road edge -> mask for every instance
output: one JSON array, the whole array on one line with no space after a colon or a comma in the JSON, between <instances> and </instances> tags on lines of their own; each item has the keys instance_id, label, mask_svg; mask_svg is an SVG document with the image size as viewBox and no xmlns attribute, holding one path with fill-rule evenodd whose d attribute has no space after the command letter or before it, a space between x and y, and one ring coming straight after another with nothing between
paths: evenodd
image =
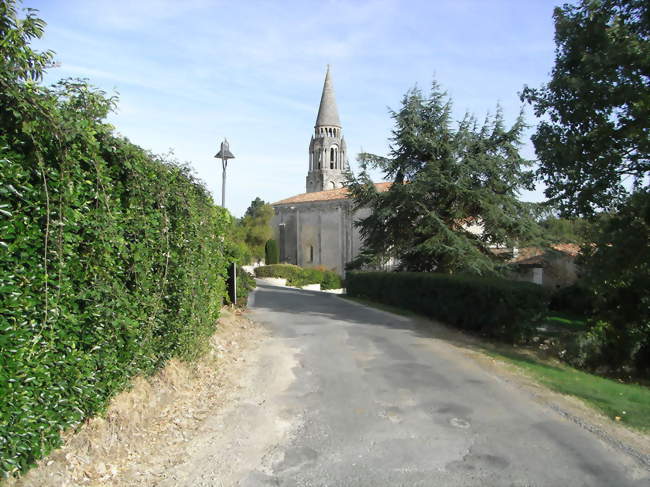
<instances>
[{"instance_id":1,"label":"road edge","mask_svg":"<svg viewBox=\"0 0 650 487\"><path fill-rule=\"evenodd\" d=\"M501 379L527 394L539 404L546 407L592 434L613 448L626 454L632 458L642 467L650 472L650 455L642 452L578 414L571 412L568 407L558 404L560 398L568 397L552 390L515 365L498 358L492 357L483 352L459 345L449 343L449 345L463 350L467 356L478 363L477 355L494 360L500 364L499 370L493 368L492 373L498 373ZM421 316L414 317L398 314L345 298L344 295L334 295L335 298L350 304L377 312L405 321L411 322L414 328L421 328L419 322L427 322L442 326L451 332L459 332L437 321ZM569 396L574 400L579 401L581 405L604 422L612 421L594 407L574 396ZM506 378L501 367L516 368L518 375L510 373ZM547 393L542 396L535 388L543 390ZM631 429L626 428L631 434L641 434ZM521 380L522 376L526 380ZM553 400L549 400L549 395Z\"/></svg>"}]
</instances>

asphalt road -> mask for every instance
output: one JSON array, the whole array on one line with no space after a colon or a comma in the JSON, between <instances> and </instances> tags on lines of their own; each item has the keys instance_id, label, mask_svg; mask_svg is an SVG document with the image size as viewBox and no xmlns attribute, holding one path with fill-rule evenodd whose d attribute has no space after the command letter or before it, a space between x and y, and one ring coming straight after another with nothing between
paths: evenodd
<instances>
[{"instance_id":1,"label":"asphalt road","mask_svg":"<svg viewBox=\"0 0 650 487\"><path fill-rule=\"evenodd\" d=\"M453 346L419 332L407 318L371 309L329 294L261 285L253 295L252 318L268 328L272 336L294 350L297 362L292 383L274 400L280 404L283 417L291 420L294 428L283 443L275 445L266 462L267 468L249 472L239 485L324 486L589 486L617 487L650 485L650 473L631 458L549 408L536 402L534 397L454 350Z\"/></svg>"}]
</instances>

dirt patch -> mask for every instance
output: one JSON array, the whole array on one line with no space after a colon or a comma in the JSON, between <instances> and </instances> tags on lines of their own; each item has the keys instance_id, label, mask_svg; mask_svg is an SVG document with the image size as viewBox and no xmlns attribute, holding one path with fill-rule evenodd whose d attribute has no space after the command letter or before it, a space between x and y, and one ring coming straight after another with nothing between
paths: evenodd
<instances>
[{"instance_id":1,"label":"dirt patch","mask_svg":"<svg viewBox=\"0 0 650 487\"><path fill-rule=\"evenodd\" d=\"M211 338L210 352L195 364L188 364L173 360L155 376L147 379L136 378L131 389L116 396L104 416L89 420L76 431L65 434L63 446L44 459L21 479L9 480L7 485L24 487L33 486L66 486L89 485L96 486L155 485L167 477L165 472L184 461L186 444L202 431L207 420L230 404L248 377L261 343L268 338L264 329L247 319L244 312L223 309L217 333Z\"/></svg>"}]
</instances>

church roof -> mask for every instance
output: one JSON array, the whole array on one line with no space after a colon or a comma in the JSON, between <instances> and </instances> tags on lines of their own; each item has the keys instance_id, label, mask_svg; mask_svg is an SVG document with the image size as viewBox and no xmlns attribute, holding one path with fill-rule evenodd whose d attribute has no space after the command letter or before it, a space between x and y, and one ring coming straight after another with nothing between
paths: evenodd
<instances>
[{"instance_id":1,"label":"church roof","mask_svg":"<svg viewBox=\"0 0 650 487\"><path fill-rule=\"evenodd\" d=\"M315 127L324 126L330 126L341 127L333 86L331 79L329 66L328 64L322 94Z\"/></svg>"},{"instance_id":2,"label":"church roof","mask_svg":"<svg viewBox=\"0 0 650 487\"><path fill-rule=\"evenodd\" d=\"M315 192L304 193L272 203L273 206L278 205L315 202L341 200L348 199L348 192L347 188L339 188L335 189ZM382 192L387 191L392 183L388 182L383 182L381 183L375 183L376 191Z\"/></svg>"}]
</instances>

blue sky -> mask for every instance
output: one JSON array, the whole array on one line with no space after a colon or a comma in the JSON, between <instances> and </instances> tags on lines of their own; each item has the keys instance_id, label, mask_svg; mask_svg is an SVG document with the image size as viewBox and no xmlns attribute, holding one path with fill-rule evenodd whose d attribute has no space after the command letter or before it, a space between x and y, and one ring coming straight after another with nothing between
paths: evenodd
<instances>
[{"instance_id":1,"label":"blue sky","mask_svg":"<svg viewBox=\"0 0 650 487\"><path fill-rule=\"evenodd\" d=\"M386 107L397 108L404 92L416 84L426 90L434 76L451 95L458 119L466 110L482 117L500 102L508 122L513 122L521 107L518 94L525 84L536 87L547 80L554 58L552 11L560 0L401 0L337 1L93 0L24 0L23 7L37 8L48 24L45 37L37 46L55 50L59 67L51 70L45 81L50 82L66 77L83 77L110 93L120 93L119 109L110 119L119 132L139 145L160 154L172 149L178 159L189 162L220 202L221 167L213 157L225 136L237 158L228 165L227 207L239 217L256 196L271 202L303 192L308 164L308 145L317 113L326 65L330 64L352 168L357 168L352 156L362 150L385 155L392 124ZM535 157L528 139L522 153L531 159ZM541 200L541 190L523 196L528 200ZM529 106L525 117L532 126L536 121Z\"/></svg>"}]
</instances>

